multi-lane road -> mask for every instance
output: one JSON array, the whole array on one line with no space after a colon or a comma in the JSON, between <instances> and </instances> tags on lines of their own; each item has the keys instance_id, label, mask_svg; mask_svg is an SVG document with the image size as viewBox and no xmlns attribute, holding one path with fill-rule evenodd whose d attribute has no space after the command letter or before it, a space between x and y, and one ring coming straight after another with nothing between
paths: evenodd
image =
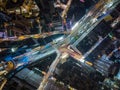
<instances>
[{"instance_id":1,"label":"multi-lane road","mask_svg":"<svg viewBox=\"0 0 120 90\"><path fill-rule=\"evenodd\" d=\"M76 23L74 28L71 28L74 30L72 30L70 35L68 35L68 37L64 39L64 41L59 43L55 45L52 46L58 49L57 53L60 53L58 57L56 59L51 65L48 72L44 77L43 80L40 85L38 89L39 90L43 90L47 83L49 78L53 73L53 72L55 69L55 68L61 59L61 56L63 52L65 52L69 54L71 56L77 60L82 61L80 62L84 62L82 54L76 49L76 45L91 31L99 24L104 17L98 19L99 16L103 15L103 12L109 13L107 12L111 10L120 2L119 0L100 0L91 10L82 17L82 19L81 19ZM72 45L73 50L72 50L68 48L70 44L71 47ZM90 65L92 65L91 62Z\"/></svg>"},{"instance_id":2,"label":"multi-lane road","mask_svg":"<svg viewBox=\"0 0 120 90\"><path fill-rule=\"evenodd\" d=\"M32 51L19 56L14 58L15 59L21 58L21 57L25 56L29 57L29 61L31 61L33 62L42 57L44 57L51 54L51 53L55 53L55 52L57 53L57 57L56 58L51 65L48 72L47 73L44 77L38 89L39 90L44 90L44 88L46 85L50 76L52 76L53 73L56 67L62 58L63 53L67 53L68 55L72 57L76 60L81 61L81 63L85 62L83 58L84 56L80 53L81 52L77 50L76 45L91 31L99 24L104 17L100 18L97 18L102 15L103 15L103 12L107 12L106 13L115 7L120 1L118 0L100 0L99 3L98 3L87 13L77 22L76 23L73 27L69 36L62 41L56 44L51 44L48 48L44 47L42 51L41 48L41 47L34 48ZM17 40L19 40L31 37L39 38L42 36L40 35L25 35L27 36L22 36L16 39ZM3 41L5 40L0 40L0 42ZM45 34L48 36L49 36L49 34ZM92 65L91 63L88 64Z\"/></svg>"},{"instance_id":3,"label":"multi-lane road","mask_svg":"<svg viewBox=\"0 0 120 90\"><path fill-rule=\"evenodd\" d=\"M69 34L70 32L63 31L65 32L63 32L59 31L56 31L52 32L48 32L40 34L28 35L16 36L12 37L0 38L0 43L6 41L16 41L23 40L29 38L43 38L56 34Z\"/></svg>"}]
</instances>

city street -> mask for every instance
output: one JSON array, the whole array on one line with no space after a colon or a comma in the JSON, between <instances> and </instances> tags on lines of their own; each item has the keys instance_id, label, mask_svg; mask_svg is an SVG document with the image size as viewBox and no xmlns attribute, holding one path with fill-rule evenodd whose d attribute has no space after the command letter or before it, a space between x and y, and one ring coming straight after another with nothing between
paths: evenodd
<instances>
[{"instance_id":1,"label":"city street","mask_svg":"<svg viewBox=\"0 0 120 90\"><path fill-rule=\"evenodd\" d=\"M108 7L104 8L106 4L109 4L110 2L109 0L103 1L104 0L100 0L98 4L96 4L93 8L95 9L91 9L79 22L78 21L76 27L72 30L71 34L66 38L65 39L64 41L57 44L58 45L53 45L54 47L59 48L60 53L66 52L67 53L71 56L77 60L78 60L81 62L85 62L83 61L85 60L81 61L80 60L82 60L82 57L85 57L78 53L81 51L77 52L79 51L75 49L75 51L74 52L69 50L69 49L66 48L66 46L70 44L71 45L76 48L77 47L75 47L85 36L99 24L103 18L99 19L97 19L97 17L102 15L101 12L104 12L105 9L110 10L114 7L116 6L119 1L120 0L116 0L112 1L113 3L112 7ZM48 72L44 78L43 79L42 84L39 85L41 86L37 89L39 90L43 90L45 86L46 85L49 78L52 74L52 72L50 72ZM51 70L51 68L54 72L55 67L53 66L56 66L59 62L58 60L60 59L60 55L59 58L54 61L49 69L49 71L52 71ZM79 37L76 39L74 38Z\"/></svg>"}]
</instances>

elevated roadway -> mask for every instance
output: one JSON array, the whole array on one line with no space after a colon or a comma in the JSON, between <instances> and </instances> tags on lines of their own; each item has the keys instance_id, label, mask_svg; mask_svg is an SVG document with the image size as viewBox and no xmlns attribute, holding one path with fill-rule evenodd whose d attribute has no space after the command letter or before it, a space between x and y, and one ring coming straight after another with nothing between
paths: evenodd
<instances>
[{"instance_id":1,"label":"elevated roadway","mask_svg":"<svg viewBox=\"0 0 120 90\"><path fill-rule=\"evenodd\" d=\"M81 53L77 50L75 46L91 31L99 24L104 17L103 17L99 19L97 18L103 14L103 12L106 12L112 10L120 1L118 0L101 0L87 13L77 22L70 35L68 35L68 37L64 39L65 40L55 45L53 45L53 47L58 48L59 52L57 53L61 53L65 52L72 56L73 57L77 60L80 60L78 61L82 60L82 56L83 57ZM45 87L47 83L50 76L52 76L54 69L55 71L55 66L57 66L57 65L61 59L61 56L57 57L58 59L55 60L51 65L48 72L44 77L43 80L40 85L38 89L39 90L44 90ZM77 51L75 52L70 51L72 50L67 49L66 45L67 46L68 46L71 45L73 49L73 51ZM52 71L49 70L53 69L52 70ZM77 52L79 53L76 53Z\"/></svg>"}]
</instances>

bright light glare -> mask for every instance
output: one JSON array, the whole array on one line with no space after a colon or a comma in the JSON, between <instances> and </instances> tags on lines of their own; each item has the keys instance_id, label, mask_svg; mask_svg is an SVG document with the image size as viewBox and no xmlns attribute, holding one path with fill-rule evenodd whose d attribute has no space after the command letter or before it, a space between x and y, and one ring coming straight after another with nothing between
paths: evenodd
<instances>
[{"instance_id":1,"label":"bright light glare","mask_svg":"<svg viewBox=\"0 0 120 90\"><path fill-rule=\"evenodd\" d=\"M83 56L80 60L80 62L84 63L85 61L84 57Z\"/></svg>"},{"instance_id":2,"label":"bright light glare","mask_svg":"<svg viewBox=\"0 0 120 90\"><path fill-rule=\"evenodd\" d=\"M106 11L103 11L103 14L106 14Z\"/></svg>"},{"instance_id":3,"label":"bright light glare","mask_svg":"<svg viewBox=\"0 0 120 90\"><path fill-rule=\"evenodd\" d=\"M94 23L98 20L95 18L93 18L92 21Z\"/></svg>"},{"instance_id":4,"label":"bright light glare","mask_svg":"<svg viewBox=\"0 0 120 90\"><path fill-rule=\"evenodd\" d=\"M39 51L36 51L31 54L34 55L35 55L39 53Z\"/></svg>"},{"instance_id":5,"label":"bright light glare","mask_svg":"<svg viewBox=\"0 0 120 90\"><path fill-rule=\"evenodd\" d=\"M68 53L63 53L61 57L63 59L67 58L69 56Z\"/></svg>"},{"instance_id":6,"label":"bright light glare","mask_svg":"<svg viewBox=\"0 0 120 90\"><path fill-rule=\"evenodd\" d=\"M106 6L111 7L113 4L113 2L111 2Z\"/></svg>"},{"instance_id":7,"label":"bright light glare","mask_svg":"<svg viewBox=\"0 0 120 90\"><path fill-rule=\"evenodd\" d=\"M84 63L86 61L83 59L81 59L80 62Z\"/></svg>"},{"instance_id":8,"label":"bright light glare","mask_svg":"<svg viewBox=\"0 0 120 90\"><path fill-rule=\"evenodd\" d=\"M16 68L23 65L23 63L21 63L17 65Z\"/></svg>"},{"instance_id":9,"label":"bright light glare","mask_svg":"<svg viewBox=\"0 0 120 90\"><path fill-rule=\"evenodd\" d=\"M11 48L11 51L14 52L15 52L16 49L15 48Z\"/></svg>"},{"instance_id":10,"label":"bright light glare","mask_svg":"<svg viewBox=\"0 0 120 90\"><path fill-rule=\"evenodd\" d=\"M73 52L75 51L71 49L69 44L68 49L71 50Z\"/></svg>"},{"instance_id":11,"label":"bright light glare","mask_svg":"<svg viewBox=\"0 0 120 90\"><path fill-rule=\"evenodd\" d=\"M73 30L77 27L79 23L77 22L72 28L71 30Z\"/></svg>"},{"instance_id":12,"label":"bright light glare","mask_svg":"<svg viewBox=\"0 0 120 90\"><path fill-rule=\"evenodd\" d=\"M119 71L116 77L118 77L116 78L120 80L120 69Z\"/></svg>"},{"instance_id":13,"label":"bright light glare","mask_svg":"<svg viewBox=\"0 0 120 90\"><path fill-rule=\"evenodd\" d=\"M64 39L64 37L60 37L54 40L57 42L60 41Z\"/></svg>"}]
</instances>

